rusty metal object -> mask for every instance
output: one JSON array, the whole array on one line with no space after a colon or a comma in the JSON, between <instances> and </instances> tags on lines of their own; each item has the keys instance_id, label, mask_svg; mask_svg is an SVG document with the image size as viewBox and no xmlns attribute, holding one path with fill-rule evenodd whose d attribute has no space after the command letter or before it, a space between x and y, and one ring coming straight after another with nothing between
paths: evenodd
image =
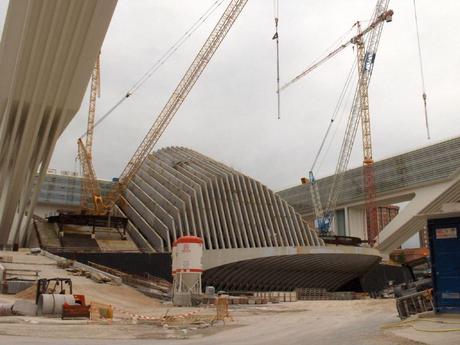
<instances>
[{"instance_id":1,"label":"rusty metal object","mask_svg":"<svg viewBox=\"0 0 460 345\"><path fill-rule=\"evenodd\" d=\"M418 314L424 312L433 310L433 294L432 289L429 289L402 297L396 299L396 305L398 312L398 314L401 319L405 319L412 315Z\"/></svg>"}]
</instances>

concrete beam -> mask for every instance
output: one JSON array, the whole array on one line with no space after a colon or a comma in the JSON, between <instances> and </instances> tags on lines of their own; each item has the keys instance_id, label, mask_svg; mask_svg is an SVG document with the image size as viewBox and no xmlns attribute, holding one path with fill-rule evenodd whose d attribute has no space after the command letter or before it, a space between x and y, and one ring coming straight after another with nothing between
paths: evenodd
<instances>
[{"instance_id":1,"label":"concrete beam","mask_svg":"<svg viewBox=\"0 0 460 345\"><path fill-rule=\"evenodd\" d=\"M0 45L0 129L0 219L0 247L7 244L24 242L25 232L19 229L27 228L30 223L40 186L43 181L57 139L80 107L95 61L100 49L117 2L116 0L84 0L50 1L19 0L10 1ZM35 185L37 170L39 177Z\"/></svg>"}]
</instances>

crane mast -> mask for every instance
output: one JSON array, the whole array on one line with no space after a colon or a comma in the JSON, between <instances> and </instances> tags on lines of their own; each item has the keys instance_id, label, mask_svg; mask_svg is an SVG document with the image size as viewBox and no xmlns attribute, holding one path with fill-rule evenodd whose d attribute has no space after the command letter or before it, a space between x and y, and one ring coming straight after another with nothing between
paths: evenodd
<instances>
[{"instance_id":1,"label":"crane mast","mask_svg":"<svg viewBox=\"0 0 460 345\"><path fill-rule=\"evenodd\" d=\"M94 130L95 119L96 109L96 101L97 97L100 97L100 54L97 58L95 65L92 72L91 79L90 95L87 128L86 137L86 141L85 146L90 159L92 159L92 150Z\"/></svg>"},{"instance_id":2,"label":"crane mast","mask_svg":"<svg viewBox=\"0 0 460 345\"><path fill-rule=\"evenodd\" d=\"M108 196L104 206L107 214L117 202L131 180L140 168L142 164L158 141L198 79L225 37L246 4L248 0L232 0L229 4L211 33L169 99L145 137L124 169Z\"/></svg>"},{"instance_id":3,"label":"crane mast","mask_svg":"<svg viewBox=\"0 0 460 345\"><path fill-rule=\"evenodd\" d=\"M342 188L344 175L348 165L360 120L362 124L363 150L363 180L366 203L366 213L370 216L368 220L369 228L368 239L371 244L376 235L377 227L377 215L375 205L375 181L373 163L368 91L368 87L374 64L376 54L384 23L392 20L393 10L388 10L389 0L379 0L376 5L369 26L362 30L360 23L356 23L358 34L313 64L280 88L282 91L305 76L330 59L351 44L356 46L358 65L358 85L355 91L351 110L341 147L337 164L327 199L326 207L323 209L321 202L318 184L312 171L309 172L310 192L315 212L315 227L323 234L329 233L334 211ZM367 43L363 40L366 35ZM325 139L323 139L322 147Z\"/></svg>"},{"instance_id":4,"label":"crane mast","mask_svg":"<svg viewBox=\"0 0 460 345\"><path fill-rule=\"evenodd\" d=\"M369 37L366 50L361 36L356 42L357 52L358 70L360 70L358 82L358 89L360 105L360 113L362 133L363 149L363 186L365 194L365 205L367 221L367 236L369 244L373 246L378 235L378 225L376 201L376 196L375 177L373 156L371 130L371 126L368 91L369 80L373 70L375 58L383 26L381 24ZM378 2L379 8L375 11L386 11L389 0ZM391 20L392 12L389 16L383 12L375 12L382 13L383 19L387 21ZM357 24L358 33L361 29L359 21Z\"/></svg>"},{"instance_id":5,"label":"crane mast","mask_svg":"<svg viewBox=\"0 0 460 345\"><path fill-rule=\"evenodd\" d=\"M388 9L389 0L381 0L377 2L372 23L376 22L375 29L371 31L366 44L364 43L362 35L359 35L360 31L360 24L357 22L358 34L353 41L357 48L358 68L358 86L355 92L351 113L348 119L346 131L342 144L338 162L329 195L327 205L328 212L333 212L336 206L337 200L342 188L344 173L347 169L359 122L361 121L363 137L363 180L366 204L366 213L371 216L368 220L369 222L368 241L372 245L378 232L377 225L377 215L375 205L375 181L372 154L371 132L368 93L368 88L374 65L376 54L382 31L384 21L388 22L392 20L393 11Z\"/></svg>"},{"instance_id":6,"label":"crane mast","mask_svg":"<svg viewBox=\"0 0 460 345\"><path fill-rule=\"evenodd\" d=\"M88 212L99 215L105 213L104 210L105 210L102 196L101 191L94 168L92 162L91 158L80 137L78 140L78 159L80 160L83 172L83 181L82 186L84 194L81 196L81 200L85 199L85 204L82 208L82 213ZM93 206L92 208L89 207L88 202L88 197L91 199Z\"/></svg>"},{"instance_id":7,"label":"crane mast","mask_svg":"<svg viewBox=\"0 0 460 345\"><path fill-rule=\"evenodd\" d=\"M96 109L96 101L100 94L100 54L98 56L91 75L89 104L86 140L84 145L80 137L77 142L78 148L78 158L81 164L83 172L83 177L81 185L81 192L80 205L82 212L89 212L98 214L101 210L102 201L100 187L95 172L92 161L92 153L94 129ZM94 208L90 209L88 200L91 200Z\"/></svg>"}]
</instances>

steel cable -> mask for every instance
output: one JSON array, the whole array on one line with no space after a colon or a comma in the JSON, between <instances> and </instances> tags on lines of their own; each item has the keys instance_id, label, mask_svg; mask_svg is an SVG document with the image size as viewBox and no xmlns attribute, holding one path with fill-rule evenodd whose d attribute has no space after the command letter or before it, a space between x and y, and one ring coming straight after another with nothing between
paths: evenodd
<instances>
[{"instance_id":1,"label":"steel cable","mask_svg":"<svg viewBox=\"0 0 460 345\"><path fill-rule=\"evenodd\" d=\"M125 101L136 92L139 88L143 86L147 80L151 78L156 71L177 52L177 51L192 35L222 4L225 0L216 0L185 32L140 78L135 82L122 98L118 101L99 119L95 122L94 127L95 127L101 123L109 116ZM80 138L86 137L87 132L85 131Z\"/></svg>"}]
</instances>

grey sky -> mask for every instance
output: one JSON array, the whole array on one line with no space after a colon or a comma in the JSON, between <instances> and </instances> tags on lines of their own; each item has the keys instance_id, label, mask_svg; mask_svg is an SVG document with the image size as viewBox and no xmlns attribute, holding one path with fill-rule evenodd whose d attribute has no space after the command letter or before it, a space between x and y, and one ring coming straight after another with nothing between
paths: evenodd
<instances>
[{"instance_id":1,"label":"grey sky","mask_svg":"<svg viewBox=\"0 0 460 345\"><path fill-rule=\"evenodd\" d=\"M212 60L167 130L156 148L173 145L186 146L221 161L277 190L297 184L300 177L306 175L335 105L354 57L351 47L310 75L282 93L282 120L276 119L275 74L275 57L273 11L273 0L250 0ZM390 1L390 6L395 12L393 23L385 24L370 89L370 104L375 160L380 159L431 143L426 139L423 111L412 0ZM98 103L97 112L99 116L114 104L127 90L215 0L159 0L120 0L102 48L102 96ZM223 11L226 2L162 69L141 89L95 131L95 170L102 179L118 176L165 103ZM428 98L432 143L458 134L458 111L460 104L458 76L460 69L460 20L460 2L452 0L437 1L417 0ZM360 0L280 0L281 79L286 82L307 66L320 55L357 20L368 20L376 1ZM76 139L86 128L87 100L86 95L82 108L59 140L50 167L66 170L75 169ZM337 135L317 175L322 176L333 173L348 111L343 116ZM350 166L360 166L362 157L361 140L358 136ZM6 2L0 3L0 18L5 16Z\"/></svg>"}]
</instances>

